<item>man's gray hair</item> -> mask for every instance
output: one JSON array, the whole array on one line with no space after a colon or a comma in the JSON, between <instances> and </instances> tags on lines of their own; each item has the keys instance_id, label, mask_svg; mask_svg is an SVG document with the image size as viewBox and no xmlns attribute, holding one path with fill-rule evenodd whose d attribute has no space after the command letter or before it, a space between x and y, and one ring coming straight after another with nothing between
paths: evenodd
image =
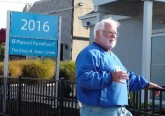
<instances>
[{"instance_id":1,"label":"man's gray hair","mask_svg":"<svg viewBox=\"0 0 165 116\"><path fill-rule=\"evenodd\" d=\"M94 28L94 38L96 38L96 31L101 30L105 29L104 28L104 25L107 23L112 25L114 27L118 28L120 24L119 22L113 19L111 18L113 17L108 17L110 18L104 19L101 21L97 23L96 24Z\"/></svg>"}]
</instances>

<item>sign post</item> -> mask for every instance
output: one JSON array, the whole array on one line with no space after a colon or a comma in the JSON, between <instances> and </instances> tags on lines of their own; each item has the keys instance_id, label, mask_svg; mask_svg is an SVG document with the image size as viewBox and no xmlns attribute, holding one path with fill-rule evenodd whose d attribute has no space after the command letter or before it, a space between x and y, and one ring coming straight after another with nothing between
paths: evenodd
<instances>
[{"instance_id":1,"label":"sign post","mask_svg":"<svg viewBox=\"0 0 165 116\"><path fill-rule=\"evenodd\" d=\"M7 84L8 70L8 61L9 53L8 55L9 45L9 37L10 23L10 18L7 18L6 34L5 48L5 52L4 67L4 83L3 87L4 85L3 92L3 112L5 115L6 111L6 102L7 88ZM7 12L7 17L10 17L10 12Z\"/></svg>"},{"instance_id":2,"label":"sign post","mask_svg":"<svg viewBox=\"0 0 165 116\"><path fill-rule=\"evenodd\" d=\"M61 32L61 26L62 20L61 22L61 17L57 16L44 15L38 14L19 12L14 12L8 11L7 19L7 23L5 49L4 71L4 86L3 113L5 113L6 103L6 94L7 88L6 83L7 85L8 69L8 64L9 54L12 55L37 56L56 57L56 80L59 80L59 72L60 52Z\"/></svg>"}]
</instances>

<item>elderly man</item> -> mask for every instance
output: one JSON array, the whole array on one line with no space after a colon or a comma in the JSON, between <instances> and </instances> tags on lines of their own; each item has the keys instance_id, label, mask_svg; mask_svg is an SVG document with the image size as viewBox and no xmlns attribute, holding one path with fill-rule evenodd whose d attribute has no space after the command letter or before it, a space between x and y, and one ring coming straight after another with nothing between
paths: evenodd
<instances>
[{"instance_id":1,"label":"elderly man","mask_svg":"<svg viewBox=\"0 0 165 116\"><path fill-rule=\"evenodd\" d=\"M95 25L94 32L94 42L82 50L79 54L76 60L76 68L77 90L77 98L80 104L80 115L83 116L133 116L125 107L128 103L128 91L136 91L147 87L150 88L162 88L154 83L149 82L142 77L136 75L132 72L127 70L122 64L118 57L112 52L112 48L114 48L116 44L118 35L117 30L119 26L119 22L112 19L113 18L109 18L103 20ZM156 95L159 95L159 91L157 91Z\"/></svg>"}]
</instances>

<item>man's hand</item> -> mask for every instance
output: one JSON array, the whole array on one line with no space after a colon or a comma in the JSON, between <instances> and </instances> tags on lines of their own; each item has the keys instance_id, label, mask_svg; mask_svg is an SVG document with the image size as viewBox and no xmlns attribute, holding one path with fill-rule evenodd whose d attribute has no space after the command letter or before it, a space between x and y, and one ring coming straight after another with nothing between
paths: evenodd
<instances>
[{"instance_id":1,"label":"man's hand","mask_svg":"<svg viewBox=\"0 0 165 116\"><path fill-rule=\"evenodd\" d=\"M112 72L112 81L117 82L124 84L126 83L122 82L122 80L128 80L129 78L129 76L126 72L122 71L118 71L116 72Z\"/></svg>"},{"instance_id":2,"label":"man's hand","mask_svg":"<svg viewBox=\"0 0 165 116\"><path fill-rule=\"evenodd\" d=\"M161 89L162 87L154 83L150 82L149 83L148 89L149 88L156 88ZM160 93L160 91L155 91L154 95L155 93L155 96L158 96Z\"/></svg>"}]
</instances>

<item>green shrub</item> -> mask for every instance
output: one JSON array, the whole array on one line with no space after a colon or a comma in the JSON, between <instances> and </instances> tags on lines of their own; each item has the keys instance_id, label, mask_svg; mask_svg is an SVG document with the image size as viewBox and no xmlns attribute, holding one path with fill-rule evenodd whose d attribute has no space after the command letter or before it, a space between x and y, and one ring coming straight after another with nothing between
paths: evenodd
<instances>
[{"instance_id":1,"label":"green shrub","mask_svg":"<svg viewBox=\"0 0 165 116\"><path fill-rule=\"evenodd\" d=\"M75 63L72 61L62 61L64 62L60 62L60 69L59 74L60 72L59 76L62 77L63 77L67 80L74 80L75 78Z\"/></svg>"},{"instance_id":2,"label":"green shrub","mask_svg":"<svg viewBox=\"0 0 165 116\"><path fill-rule=\"evenodd\" d=\"M54 76L55 68L54 68L55 66L53 62L54 61L48 61L36 60L32 60L30 61L24 66L23 71L23 75L21 76L36 78L48 79L52 79Z\"/></svg>"},{"instance_id":3,"label":"green shrub","mask_svg":"<svg viewBox=\"0 0 165 116\"><path fill-rule=\"evenodd\" d=\"M15 77L16 78L20 76L22 76L22 69L26 63L25 60L13 60L9 62L8 71L9 76L11 77Z\"/></svg>"},{"instance_id":4,"label":"green shrub","mask_svg":"<svg viewBox=\"0 0 165 116\"><path fill-rule=\"evenodd\" d=\"M4 52L5 48L4 47L4 43L1 43L0 46L0 55L3 56L4 56Z\"/></svg>"},{"instance_id":5,"label":"green shrub","mask_svg":"<svg viewBox=\"0 0 165 116\"><path fill-rule=\"evenodd\" d=\"M9 66L9 71L8 69L9 76L14 77L14 78L18 77L22 75L22 71L21 68L14 65L10 65L12 66Z\"/></svg>"},{"instance_id":6,"label":"green shrub","mask_svg":"<svg viewBox=\"0 0 165 116\"><path fill-rule=\"evenodd\" d=\"M3 62L0 62L0 74L1 76L4 75L4 66Z\"/></svg>"},{"instance_id":7,"label":"green shrub","mask_svg":"<svg viewBox=\"0 0 165 116\"><path fill-rule=\"evenodd\" d=\"M14 77L29 77L33 78L50 79L54 79L55 77L56 70L55 70L56 65L54 60L50 59L32 59L30 60L17 60L9 61L9 71L8 69L9 76ZM59 75L60 77L64 77L67 80L74 80L75 78L75 63L72 61L61 61L60 64ZM0 62L0 75L3 75L4 71L4 63L2 62Z\"/></svg>"},{"instance_id":8,"label":"green shrub","mask_svg":"<svg viewBox=\"0 0 165 116\"><path fill-rule=\"evenodd\" d=\"M8 72L9 76L14 77L18 77L22 75L22 72L23 62L21 62L25 60L12 60L14 61L9 61L8 68ZM0 75L3 76L4 74L4 63L2 62L0 62Z\"/></svg>"}]
</instances>

